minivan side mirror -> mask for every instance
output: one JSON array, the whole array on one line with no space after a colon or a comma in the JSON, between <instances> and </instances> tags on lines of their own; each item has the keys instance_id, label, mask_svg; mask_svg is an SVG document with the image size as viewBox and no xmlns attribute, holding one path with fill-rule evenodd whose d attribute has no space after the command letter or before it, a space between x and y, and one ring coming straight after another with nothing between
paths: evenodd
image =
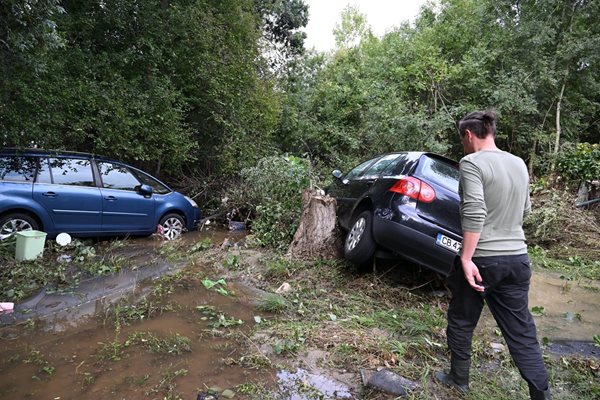
<instances>
[{"instance_id":1,"label":"minivan side mirror","mask_svg":"<svg viewBox=\"0 0 600 400\"><path fill-rule=\"evenodd\" d=\"M337 170L333 170L332 173L333 176L338 179L342 179L341 178L343 175L341 171L336 169Z\"/></svg>"},{"instance_id":2,"label":"minivan side mirror","mask_svg":"<svg viewBox=\"0 0 600 400\"><path fill-rule=\"evenodd\" d=\"M138 193L146 197L147 195L148 197L152 195L153 191L152 187L146 184L141 184L138 189Z\"/></svg>"}]
</instances>

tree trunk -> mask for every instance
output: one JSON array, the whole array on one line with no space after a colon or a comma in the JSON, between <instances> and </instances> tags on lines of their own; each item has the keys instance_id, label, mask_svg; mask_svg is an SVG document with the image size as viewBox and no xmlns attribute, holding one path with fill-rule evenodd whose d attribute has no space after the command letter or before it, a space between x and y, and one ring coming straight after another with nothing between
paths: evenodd
<instances>
[{"instance_id":1,"label":"tree trunk","mask_svg":"<svg viewBox=\"0 0 600 400\"><path fill-rule=\"evenodd\" d=\"M288 250L288 255L301 258L339 258L341 255L341 238L337 229L336 216L336 200L329 196L319 194L313 191L307 190L302 194L303 212L301 216L300 223L293 240Z\"/></svg>"},{"instance_id":2,"label":"tree trunk","mask_svg":"<svg viewBox=\"0 0 600 400\"><path fill-rule=\"evenodd\" d=\"M556 117L556 134L554 150L554 155L551 166L551 170L555 171L556 161L560 145L560 140L562 131L561 122L561 107L567 82L569 75L570 70L569 68L569 64L571 60L568 60L565 68L562 86L557 100ZM578 1L574 0L572 4L571 12L568 30L569 34L572 34L573 23L574 19L575 9L577 5ZM567 8L563 8L563 20L564 18L564 12Z\"/></svg>"},{"instance_id":3,"label":"tree trunk","mask_svg":"<svg viewBox=\"0 0 600 400\"><path fill-rule=\"evenodd\" d=\"M561 106L563 98L569 71L568 67L565 72L564 78L560 93L557 101L556 112L556 134L554 150L554 156L556 157L558 153L560 145L560 140L562 128L561 127ZM554 161L553 162L553 168L554 166Z\"/></svg>"}]
</instances>

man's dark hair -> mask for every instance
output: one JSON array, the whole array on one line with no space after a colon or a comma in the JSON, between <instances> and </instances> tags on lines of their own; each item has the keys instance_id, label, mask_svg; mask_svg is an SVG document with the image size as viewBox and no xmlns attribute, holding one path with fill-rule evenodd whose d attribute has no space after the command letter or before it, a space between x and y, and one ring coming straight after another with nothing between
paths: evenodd
<instances>
[{"instance_id":1,"label":"man's dark hair","mask_svg":"<svg viewBox=\"0 0 600 400\"><path fill-rule=\"evenodd\" d=\"M494 111L488 110L490 111L478 111L470 113L460 120L459 125L459 132L461 137L465 136L465 131L468 129L479 138L482 139L490 135L496 136L496 124L497 116Z\"/></svg>"}]
</instances>

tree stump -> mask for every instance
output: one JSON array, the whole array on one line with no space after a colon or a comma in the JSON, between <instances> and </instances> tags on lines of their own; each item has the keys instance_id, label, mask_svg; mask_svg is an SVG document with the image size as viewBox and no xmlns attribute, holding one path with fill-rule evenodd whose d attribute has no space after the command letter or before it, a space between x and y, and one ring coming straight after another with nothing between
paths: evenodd
<instances>
[{"instance_id":1,"label":"tree stump","mask_svg":"<svg viewBox=\"0 0 600 400\"><path fill-rule=\"evenodd\" d=\"M335 198L309 190L305 190L302 195L303 212L301 216L300 223L293 240L288 250L288 255L300 258L339 258L341 255L341 238L337 228L336 213L336 202Z\"/></svg>"}]
</instances>

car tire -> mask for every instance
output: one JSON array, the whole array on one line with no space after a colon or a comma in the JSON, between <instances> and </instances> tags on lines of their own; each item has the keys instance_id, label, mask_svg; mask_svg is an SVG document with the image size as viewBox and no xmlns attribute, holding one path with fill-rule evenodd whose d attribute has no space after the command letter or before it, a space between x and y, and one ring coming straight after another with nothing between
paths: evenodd
<instances>
[{"instance_id":1,"label":"car tire","mask_svg":"<svg viewBox=\"0 0 600 400\"><path fill-rule=\"evenodd\" d=\"M353 222L350 229L347 233L344 243L344 255L346 259L357 266L361 270L365 270L372 265L372 261L376 246L372 234L372 213L369 209L360 213Z\"/></svg>"},{"instance_id":2,"label":"car tire","mask_svg":"<svg viewBox=\"0 0 600 400\"><path fill-rule=\"evenodd\" d=\"M39 230L39 225L37 221L29 215L20 213L11 213L13 214L8 214L0 218L0 240L3 240L13 235L18 231L33 230Z\"/></svg>"},{"instance_id":3,"label":"car tire","mask_svg":"<svg viewBox=\"0 0 600 400\"><path fill-rule=\"evenodd\" d=\"M185 220L180 214L171 213L162 217L159 223L160 229L162 229L161 235L168 240L173 240L179 237L185 230Z\"/></svg>"}]
</instances>

